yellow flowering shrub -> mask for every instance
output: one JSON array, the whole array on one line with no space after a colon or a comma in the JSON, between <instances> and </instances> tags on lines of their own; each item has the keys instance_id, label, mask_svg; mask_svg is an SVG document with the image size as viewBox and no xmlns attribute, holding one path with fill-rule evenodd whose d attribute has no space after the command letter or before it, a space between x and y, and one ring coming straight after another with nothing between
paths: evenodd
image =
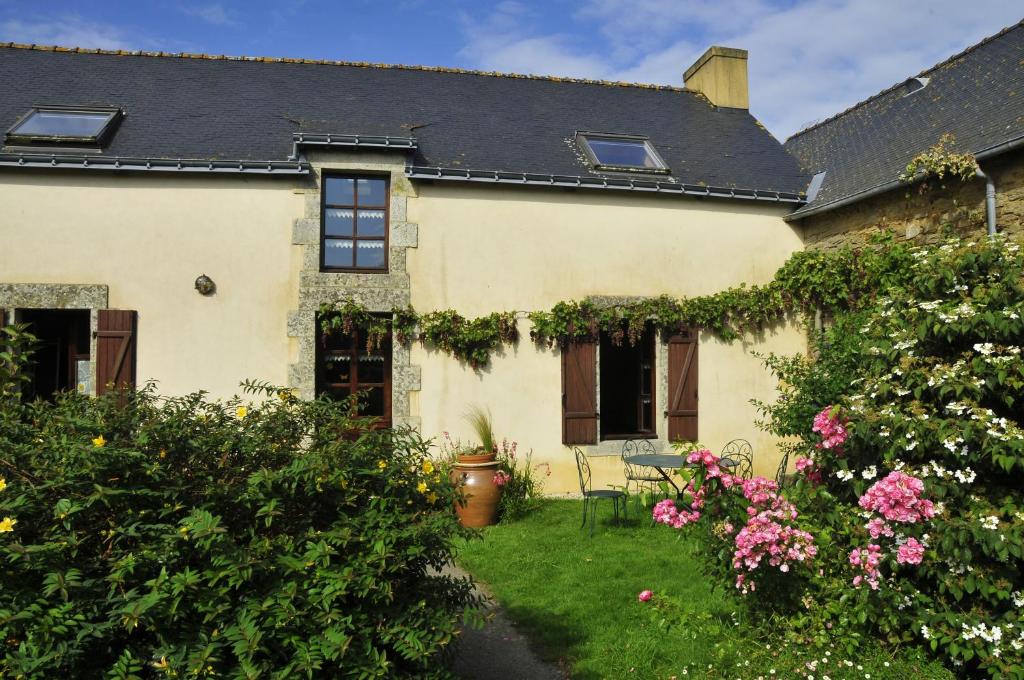
<instances>
[{"instance_id":1,"label":"yellow flowering shrub","mask_svg":"<svg viewBox=\"0 0 1024 680\"><path fill-rule=\"evenodd\" d=\"M300 400L273 386L246 384L254 403L211 401L201 394L163 399L149 386L131 395L122 407L115 398L62 395L53 403L22 404L16 371L0 371L0 558L4 566L0 609L0 678L227 678L444 677L444 658L455 640L464 611L477 605L468 580L441 575L436 571L451 560L455 541L472 534L459 526L451 509L457 493L447 478L427 475L427 444L411 431L374 431L366 420L352 420L347 403ZM7 328L7 342L22 342Z\"/></svg>"}]
</instances>

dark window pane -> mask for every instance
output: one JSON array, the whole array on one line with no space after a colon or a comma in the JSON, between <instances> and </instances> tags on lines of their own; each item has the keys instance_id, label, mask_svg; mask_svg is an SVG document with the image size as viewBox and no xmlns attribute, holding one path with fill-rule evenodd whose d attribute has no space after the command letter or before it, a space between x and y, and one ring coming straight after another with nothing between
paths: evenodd
<instances>
[{"instance_id":1,"label":"dark window pane","mask_svg":"<svg viewBox=\"0 0 1024 680\"><path fill-rule=\"evenodd\" d=\"M329 354L322 357L323 365L323 378L325 383L351 383L351 355L345 354L333 355Z\"/></svg>"},{"instance_id":2,"label":"dark window pane","mask_svg":"<svg viewBox=\"0 0 1024 680\"><path fill-rule=\"evenodd\" d=\"M385 232L385 212L382 210L359 210L357 216L357 233L361 236L379 236L383 237Z\"/></svg>"},{"instance_id":3,"label":"dark window pane","mask_svg":"<svg viewBox=\"0 0 1024 680\"><path fill-rule=\"evenodd\" d=\"M656 168L662 167L648 151L646 145L643 141L627 140L618 140L595 138L588 138L587 142L600 164L605 165Z\"/></svg>"},{"instance_id":4,"label":"dark window pane","mask_svg":"<svg viewBox=\"0 0 1024 680\"><path fill-rule=\"evenodd\" d=\"M386 184L384 179L358 179L358 201L361 206L383 207L385 205L386 193Z\"/></svg>"},{"instance_id":5,"label":"dark window pane","mask_svg":"<svg viewBox=\"0 0 1024 680\"><path fill-rule=\"evenodd\" d=\"M360 406L359 413L362 415L384 417L384 389L380 387L376 387L365 390L360 390L359 398Z\"/></svg>"},{"instance_id":6,"label":"dark window pane","mask_svg":"<svg viewBox=\"0 0 1024 680\"><path fill-rule=\"evenodd\" d=\"M98 113L55 111L35 111L14 130L11 134L51 136L92 137L97 136L111 117L112 113Z\"/></svg>"},{"instance_id":7,"label":"dark window pane","mask_svg":"<svg viewBox=\"0 0 1024 680\"><path fill-rule=\"evenodd\" d=\"M328 388L323 391L331 398L339 401L348 398L350 395L350 388Z\"/></svg>"},{"instance_id":8,"label":"dark window pane","mask_svg":"<svg viewBox=\"0 0 1024 680\"><path fill-rule=\"evenodd\" d=\"M358 377L360 384L371 383L383 383L385 374L384 367L385 360L384 356L378 355L363 355L358 357Z\"/></svg>"},{"instance_id":9,"label":"dark window pane","mask_svg":"<svg viewBox=\"0 0 1024 680\"><path fill-rule=\"evenodd\" d=\"M385 265L385 253L383 241L357 241L356 266L362 268L383 268Z\"/></svg>"},{"instance_id":10,"label":"dark window pane","mask_svg":"<svg viewBox=\"0 0 1024 680\"><path fill-rule=\"evenodd\" d=\"M345 239L338 239L326 238L324 241L324 264L328 267L349 267L353 266L353 241Z\"/></svg>"},{"instance_id":11,"label":"dark window pane","mask_svg":"<svg viewBox=\"0 0 1024 680\"><path fill-rule=\"evenodd\" d=\"M329 350L341 350L352 351L353 345L354 335L343 334L340 330L336 330L324 337L324 349Z\"/></svg>"},{"instance_id":12,"label":"dark window pane","mask_svg":"<svg viewBox=\"0 0 1024 680\"><path fill-rule=\"evenodd\" d=\"M355 180L351 178L329 177L325 179L326 203L330 205L353 205Z\"/></svg>"},{"instance_id":13,"label":"dark window pane","mask_svg":"<svg viewBox=\"0 0 1024 680\"><path fill-rule=\"evenodd\" d=\"M348 208L325 208L324 221L325 235L330 236L352 236L353 220L353 210Z\"/></svg>"}]
</instances>

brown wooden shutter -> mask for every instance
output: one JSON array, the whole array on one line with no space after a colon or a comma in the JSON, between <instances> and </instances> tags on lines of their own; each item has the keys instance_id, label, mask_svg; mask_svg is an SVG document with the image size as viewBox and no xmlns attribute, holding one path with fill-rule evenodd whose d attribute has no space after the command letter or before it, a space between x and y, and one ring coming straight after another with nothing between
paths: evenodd
<instances>
[{"instance_id":1,"label":"brown wooden shutter","mask_svg":"<svg viewBox=\"0 0 1024 680\"><path fill-rule=\"evenodd\" d=\"M671 442L680 439L688 441L696 441L698 436L698 333L695 328L671 336L668 340L668 409L666 413L668 420L668 437Z\"/></svg>"},{"instance_id":2,"label":"brown wooden shutter","mask_svg":"<svg viewBox=\"0 0 1024 680\"><path fill-rule=\"evenodd\" d=\"M6 325L6 311L4 308L0 308L0 330Z\"/></svg>"},{"instance_id":3,"label":"brown wooden shutter","mask_svg":"<svg viewBox=\"0 0 1024 680\"><path fill-rule=\"evenodd\" d=\"M597 444L598 414L596 406L597 400L597 345L594 341L570 342L562 351L562 371L563 443L568 445L579 444Z\"/></svg>"},{"instance_id":4,"label":"brown wooden shutter","mask_svg":"<svg viewBox=\"0 0 1024 680\"><path fill-rule=\"evenodd\" d=\"M97 395L101 395L112 389L133 389L135 385L135 368L137 312L129 310L99 310L96 350L96 363Z\"/></svg>"}]
</instances>

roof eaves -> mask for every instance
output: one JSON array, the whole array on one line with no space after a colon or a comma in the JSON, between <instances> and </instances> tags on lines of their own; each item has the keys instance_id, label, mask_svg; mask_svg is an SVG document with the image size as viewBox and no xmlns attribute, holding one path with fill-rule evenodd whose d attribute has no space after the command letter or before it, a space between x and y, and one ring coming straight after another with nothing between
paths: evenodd
<instances>
[{"instance_id":1,"label":"roof eaves","mask_svg":"<svg viewBox=\"0 0 1024 680\"><path fill-rule=\"evenodd\" d=\"M222 160L147 158L98 156L94 154L70 154L0 153L0 167L41 168L59 169L157 172L221 173L275 175L304 175L309 173L309 164L299 161Z\"/></svg>"},{"instance_id":2,"label":"roof eaves","mask_svg":"<svg viewBox=\"0 0 1024 680\"><path fill-rule=\"evenodd\" d=\"M744 200L753 200L780 203L803 203L804 199L800 194L770 190L715 187L662 181L655 179L590 177L502 171L476 170L427 166L408 166L405 173L408 178L429 181L447 181L481 183L607 190L618 190Z\"/></svg>"},{"instance_id":3,"label":"roof eaves","mask_svg":"<svg viewBox=\"0 0 1024 680\"><path fill-rule=\"evenodd\" d=\"M809 203L791 213L785 217L786 221L797 220L837 209L851 204L892 190L907 183L902 180L897 179L870 187L852 194L845 195L817 205ZM983 161L1024 147L1024 135L1018 136L998 143L974 152L975 160Z\"/></svg>"}]
</instances>

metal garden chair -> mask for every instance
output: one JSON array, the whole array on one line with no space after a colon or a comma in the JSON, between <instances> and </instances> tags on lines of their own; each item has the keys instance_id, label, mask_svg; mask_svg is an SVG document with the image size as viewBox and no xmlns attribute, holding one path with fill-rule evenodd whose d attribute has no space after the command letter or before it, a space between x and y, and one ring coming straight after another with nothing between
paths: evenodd
<instances>
[{"instance_id":1,"label":"metal garden chair","mask_svg":"<svg viewBox=\"0 0 1024 680\"><path fill-rule=\"evenodd\" d=\"M581 492L583 496L583 521L581 525L581 529L586 526L588 508L590 512L590 535L593 536L594 526L596 519L596 502L603 498L610 498L613 502L615 520L618 521L619 511L619 500L623 500L623 518L626 519L626 495L623 491L611 489L592 489L590 465L585 456L579 448L574 447L574 451L580 483Z\"/></svg>"},{"instance_id":2,"label":"metal garden chair","mask_svg":"<svg viewBox=\"0 0 1024 680\"><path fill-rule=\"evenodd\" d=\"M786 452L782 458L776 473L775 480L778 486L779 490L782 490L787 480L787 474L789 456L789 452Z\"/></svg>"},{"instance_id":3,"label":"metal garden chair","mask_svg":"<svg viewBox=\"0 0 1024 680\"><path fill-rule=\"evenodd\" d=\"M743 479L749 479L752 477L753 465L753 452L751 444L747 440L741 439L734 439L726 444L722 450L721 457L730 459L736 461L736 465L732 469L732 474Z\"/></svg>"},{"instance_id":4,"label":"metal garden chair","mask_svg":"<svg viewBox=\"0 0 1024 680\"><path fill-rule=\"evenodd\" d=\"M628 493L631 482L639 492L644 489L650 490L653 496L656 492L659 483L663 481L663 477L655 470L649 467L636 465L629 461L632 456L657 453L652 441L645 439L639 440L628 440L624 442L620 455L624 466L625 486Z\"/></svg>"}]
</instances>

